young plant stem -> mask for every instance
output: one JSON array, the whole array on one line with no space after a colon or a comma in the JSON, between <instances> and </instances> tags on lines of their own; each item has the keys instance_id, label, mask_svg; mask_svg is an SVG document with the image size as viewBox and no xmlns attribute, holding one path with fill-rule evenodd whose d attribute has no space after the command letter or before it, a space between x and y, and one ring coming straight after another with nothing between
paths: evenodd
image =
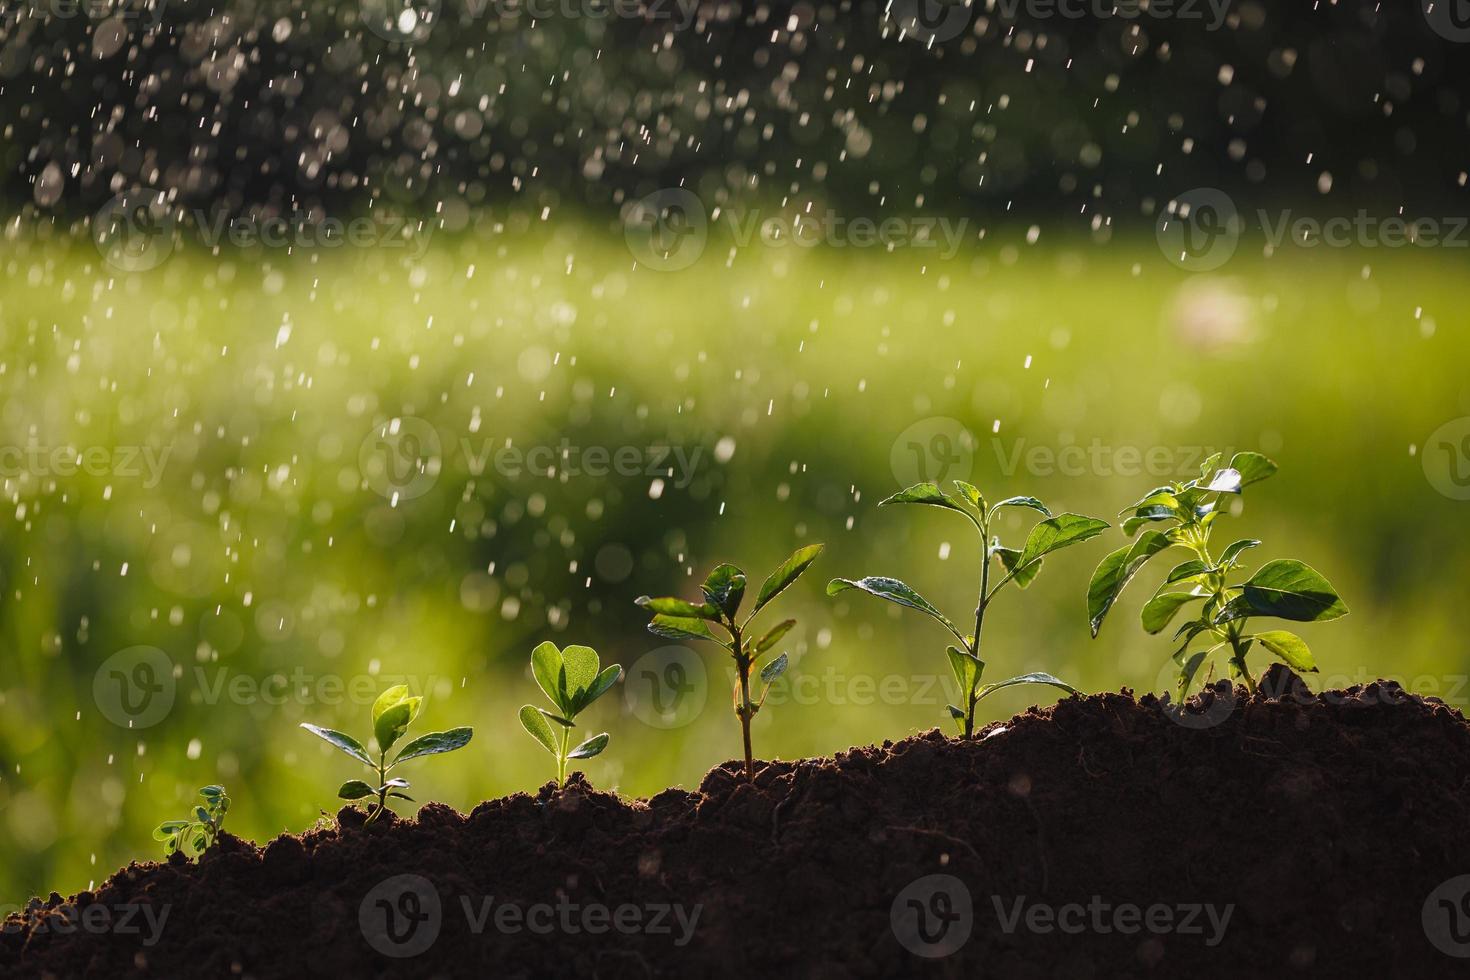
<instances>
[{"instance_id":1,"label":"young plant stem","mask_svg":"<svg viewBox=\"0 0 1470 980\"><path fill-rule=\"evenodd\" d=\"M561 730L559 742L559 750L557 754L558 768L558 787L564 787L568 760L570 729L564 726L558 726Z\"/></svg>"},{"instance_id":2,"label":"young plant stem","mask_svg":"<svg viewBox=\"0 0 1470 980\"><path fill-rule=\"evenodd\" d=\"M1241 623L1233 622L1225 627L1225 638L1231 645L1232 650L1231 663L1244 681L1248 692L1253 696L1256 692L1256 683L1247 666L1245 659L1245 653L1240 644ZM1215 589L1213 598L1217 606L1223 609L1225 594L1227 588L1225 571L1212 573L1212 583ZM1208 550L1208 531L1198 538L1195 549L1201 560L1210 568L1215 567L1215 563Z\"/></svg>"},{"instance_id":3,"label":"young plant stem","mask_svg":"<svg viewBox=\"0 0 1470 980\"><path fill-rule=\"evenodd\" d=\"M749 685L749 675L751 663L743 648L740 628L731 621L729 627L732 637L731 648L735 661L739 678L740 692L740 702L735 710L741 722L742 728L746 778L752 781L754 776L753 757L750 726L753 714Z\"/></svg>"},{"instance_id":4,"label":"young plant stem","mask_svg":"<svg viewBox=\"0 0 1470 980\"><path fill-rule=\"evenodd\" d=\"M979 598L975 612L975 628L969 652L978 659L983 625L984 614L990 598L988 585L991 554L987 522L982 522L980 527L982 538L982 565ZM978 701L975 695L975 687L966 693L967 702L964 734L967 739L973 736L975 715Z\"/></svg>"},{"instance_id":5,"label":"young plant stem","mask_svg":"<svg viewBox=\"0 0 1470 980\"><path fill-rule=\"evenodd\" d=\"M388 791L386 785L386 773L387 769L386 758L386 749L380 752L380 759L377 767L378 779L378 791L376 808L370 813L363 825L371 824L386 808L386 795Z\"/></svg>"}]
</instances>

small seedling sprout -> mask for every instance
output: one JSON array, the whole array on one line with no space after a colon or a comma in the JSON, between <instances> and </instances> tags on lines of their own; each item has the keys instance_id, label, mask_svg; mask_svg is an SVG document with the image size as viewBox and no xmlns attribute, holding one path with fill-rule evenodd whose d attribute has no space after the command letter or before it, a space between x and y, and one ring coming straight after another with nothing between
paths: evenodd
<instances>
[{"instance_id":1,"label":"small seedling sprout","mask_svg":"<svg viewBox=\"0 0 1470 980\"><path fill-rule=\"evenodd\" d=\"M372 806L366 823L370 824L385 811L388 797L414 801L403 790L409 787L408 781L398 777L389 777L388 773L402 763L424 756L454 751L469 743L473 733L471 728L463 727L422 735L405 744L390 763L388 753L419 714L422 698L409 695L407 685L396 685L385 690L376 700L372 708L373 729L378 755L376 763L364 745L354 738L341 732L305 723L300 726L366 766L376 774L376 787L362 780L349 780L338 789L340 799L357 800L376 795L376 805Z\"/></svg>"},{"instance_id":2,"label":"small seedling sprout","mask_svg":"<svg viewBox=\"0 0 1470 980\"><path fill-rule=\"evenodd\" d=\"M153 832L154 839L165 844L167 854L182 853L187 857L196 857L215 844L231 801L222 785L209 785L199 789L198 794L204 802L195 806L191 819L164 821Z\"/></svg>"},{"instance_id":3,"label":"small seedling sprout","mask_svg":"<svg viewBox=\"0 0 1470 980\"><path fill-rule=\"evenodd\" d=\"M923 596L900 580L886 577L868 577L857 580L837 578L828 583L827 593L834 596L853 588L925 614L940 622L960 643L948 646L946 651L961 694L962 704L946 706L966 738L973 735L977 704L995 691L1021 684L1045 684L1076 694L1077 690L1047 672L1033 672L985 685L980 684L985 665L979 656L985 614L997 594L1011 582L1024 589L1038 576L1044 556L1099 535L1110 525L1100 520L1071 513L1055 515L1035 496L1014 496L989 506L977 488L967 482L953 481L958 497L946 493L933 483L918 483L880 502L879 506L902 504L928 505L950 510L965 516L979 534L983 550L978 597L974 615L974 632L968 635ZM998 512L1007 507L1035 510L1045 518L1033 525L1021 549L1006 548L991 533ZM993 587L990 583L992 560L999 562L1004 574Z\"/></svg>"},{"instance_id":4,"label":"small seedling sprout","mask_svg":"<svg viewBox=\"0 0 1470 980\"><path fill-rule=\"evenodd\" d=\"M734 710L741 723L746 777L754 778L751 721L763 705L770 686L789 666L785 652L765 665L760 674L764 687L758 701L751 698L750 672L762 656L768 653L797 624L795 619L784 620L753 640L749 629L756 615L806 571L819 555L824 545L814 544L798 549L766 579L748 616L742 620L737 616L747 587L745 572L731 564L720 564L711 572L701 588L705 601L696 603L672 597L654 598L642 596L635 602L654 615L647 629L658 636L679 640L697 640L715 643L728 650L734 661L738 678L733 689ZM708 624L713 624L722 631L717 635Z\"/></svg>"},{"instance_id":5,"label":"small seedling sprout","mask_svg":"<svg viewBox=\"0 0 1470 980\"><path fill-rule=\"evenodd\" d=\"M599 755L609 743L609 734L600 733L571 748L571 731L579 714L609 690L622 676L622 667L616 663L602 670L599 655L589 646L571 645L562 650L549 640L538 645L532 652L531 665L535 679L556 710L550 711L528 704L519 709L519 718L523 727L556 758L558 786L564 785L569 761L589 759Z\"/></svg>"},{"instance_id":6,"label":"small seedling sprout","mask_svg":"<svg viewBox=\"0 0 1470 980\"><path fill-rule=\"evenodd\" d=\"M1226 500L1240 496L1245 488L1276 473L1276 463L1256 452L1235 453L1228 466L1221 467L1222 454L1215 454L1202 465L1199 479L1157 487L1124 511L1123 531L1131 537L1150 523L1166 524L1166 530L1144 529L1132 543L1105 556L1093 575L1088 592L1088 611L1092 635L1096 638L1105 617L1134 575L1154 556L1177 546L1193 556L1175 567L1141 612L1142 626L1150 634L1163 631L1183 608L1200 601L1199 615L1178 627L1173 638L1183 643L1172 656L1178 670L1177 689L1182 699L1202 666L1214 653L1228 648L1230 669L1254 693L1257 684L1246 663L1246 655L1257 642L1280 661L1299 671L1314 672L1318 667L1305 641L1286 630L1247 631L1249 618L1263 616L1301 622L1319 622L1339 618L1349 611L1325 577L1298 560L1270 560L1240 585L1229 584L1245 552L1262 544L1258 539L1240 539L1212 555L1209 538ZM1202 651L1189 649L1199 636L1215 642Z\"/></svg>"}]
</instances>

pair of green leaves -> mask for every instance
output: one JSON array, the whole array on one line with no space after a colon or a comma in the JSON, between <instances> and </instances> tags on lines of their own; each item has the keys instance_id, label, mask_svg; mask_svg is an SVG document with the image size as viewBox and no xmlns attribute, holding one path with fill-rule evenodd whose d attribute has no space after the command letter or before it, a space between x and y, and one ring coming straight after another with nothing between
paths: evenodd
<instances>
[{"instance_id":1,"label":"pair of green leaves","mask_svg":"<svg viewBox=\"0 0 1470 980\"><path fill-rule=\"evenodd\" d=\"M450 752L463 747L472 740L473 729L462 727L423 735L404 744L390 763L386 754L404 735L419 713L423 697L410 695L406 685L395 685L382 692L372 706L373 737L378 747L379 760L374 762L365 746L355 738L339 731L305 723L300 726L378 773L378 785L374 786L362 780L349 780L338 789L339 799L355 800L377 795L381 807L389 796L413 801L403 790L409 786L408 781L398 778L389 779L386 774L398 765L420 757Z\"/></svg>"},{"instance_id":2,"label":"pair of green leaves","mask_svg":"<svg viewBox=\"0 0 1470 980\"><path fill-rule=\"evenodd\" d=\"M230 800L223 786L209 785L199 789L198 794L204 802L195 806L191 819L164 821L153 832L153 839L165 844L167 854L182 853L187 857L196 857L215 843L230 805Z\"/></svg>"},{"instance_id":3,"label":"pair of green leaves","mask_svg":"<svg viewBox=\"0 0 1470 980\"><path fill-rule=\"evenodd\" d=\"M622 666L614 664L602 670L597 652L588 646L571 645L563 650L549 641L540 644L532 651L531 662L533 676L556 710L550 711L527 704L519 710L519 719L524 729L557 758L559 781L564 781L567 759L590 759L601 753L609 742L609 734L601 733L568 750L569 732L575 725L575 717L608 691L622 676Z\"/></svg>"}]
</instances>

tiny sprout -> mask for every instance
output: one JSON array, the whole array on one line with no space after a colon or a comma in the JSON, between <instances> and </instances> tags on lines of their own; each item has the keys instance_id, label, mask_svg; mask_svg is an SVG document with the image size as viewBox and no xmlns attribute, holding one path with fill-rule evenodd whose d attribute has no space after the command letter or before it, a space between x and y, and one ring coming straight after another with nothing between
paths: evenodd
<instances>
[{"instance_id":1,"label":"tiny sprout","mask_svg":"<svg viewBox=\"0 0 1470 980\"><path fill-rule=\"evenodd\" d=\"M388 773L399 764L420 757L454 751L469 743L472 737L472 728L463 727L422 735L403 746L390 763L387 759L387 752L404 734L419 712L422 697L409 697L407 685L396 685L385 690L377 699L372 708L374 736L378 751L378 761L374 762L364 745L352 737L341 732L304 723L300 726L376 772L378 786L374 786L362 780L349 780L338 789L339 799L357 800L376 795L377 799L366 822L370 824L386 809L386 800L390 797L413 801L404 791L410 784L400 777L389 778Z\"/></svg>"},{"instance_id":2,"label":"tiny sprout","mask_svg":"<svg viewBox=\"0 0 1470 980\"><path fill-rule=\"evenodd\" d=\"M705 602L695 603L672 597L659 598L639 597L637 604L655 614L647 629L656 635L677 640L699 640L716 643L731 652L738 676L733 694L734 710L742 725L746 776L753 779L754 769L750 727L753 717L762 707L771 684L788 668L788 656L784 653L767 663L759 673L765 686L758 701L751 699L750 671L761 656L767 653L797 624L795 619L785 619L752 641L748 630L753 619L773 599L797 580L816 559L824 545L814 544L798 549L764 581L750 614L742 621L736 618L746 590L746 574L732 564L717 565L701 587ZM715 623L728 635L723 637L713 632L706 623Z\"/></svg>"},{"instance_id":3,"label":"tiny sprout","mask_svg":"<svg viewBox=\"0 0 1470 980\"><path fill-rule=\"evenodd\" d=\"M985 665L979 656L984 616L997 592L1012 582L1024 590L1039 574L1044 556L1099 535L1109 526L1105 521L1070 513L1053 516L1044 503L1034 496L1014 496L989 506L977 488L967 482L953 481L959 497L950 496L933 483L918 483L880 502L879 506L898 504L930 505L954 511L966 517L979 533L983 550L973 635L965 633L923 596L898 579L870 576L856 581L838 578L828 583L827 594L834 596L852 588L903 606L923 612L942 624L961 644L948 646L946 650L964 704L946 706L966 737L973 735L977 704L995 691L1022 684L1046 684L1074 694L1078 691L1049 673L1035 672L984 685L980 684ZM990 530L999 510L1008 507L1037 510L1045 518L1033 526L1020 549L1005 548ZM1005 574L992 588L990 581L992 559L1000 564Z\"/></svg>"},{"instance_id":4,"label":"tiny sprout","mask_svg":"<svg viewBox=\"0 0 1470 980\"><path fill-rule=\"evenodd\" d=\"M201 805L196 805L190 819L165 821L153 831L154 839L165 844L167 854L182 853L187 857L196 857L215 844L230 804L224 786L210 785L201 788L197 793L205 802Z\"/></svg>"},{"instance_id":5,"label":"tiny sprout","mask_svg":"<svg viewBox=\"0 0 1470 980\"><path fill-rule=\"evenodd\" d=\"M532 672L538 684L557 710L553 712L527 704L519 710L519 719L523 728L556 757L558 786L565 783L568 761L594 758L605 749L609 741L608 733L598 734L569 749L570 739L576 716L609 690L622 676L622 667L616 664L601 670L599 655L591 647L572 645L560 651L553 642L546 641L534 648L531 657Z\"/></svg>"},{"instance_id":6,"label":"tiny sprout","mask_svg":"<svg viewBox=\"0 0 1470 980\"><path fill-rule=\"evenodd\" d=\"M1142 609L1143 628L1150 634L1162 632L1183 608L1200 601L1199 614L1178 628L1173 639L1183 643L1172 656L1178 671L1176 688L1184 697L1203 664L1216 652L1229 648L1229 667L1253 694L1257 686L1244 658L1257 642L1275 658L1299 671L1316 672L1316 663L1304 640L1286 630L1246 631L1250 617L1265 616L1300 622L1329 621L1349 612L1333 587L1322 575L1298 560L1270 560L1244 582L1233 586L1228 581L1246 551L1262 544L1256 539L1238 539L1215 556L1210 551L1210 534L1222 511L1221 502L1277 472L1275 462L1254 452L1240 452L1223 468L1220 453L1205 460L1198 479L1157 487L1125 510L1124 532L1131 537L1150 522L1169 525L1166 530L1143 529L1133 543L1106 555L1095 571L1088 590L1088 610L1092 636L1097 637L1104 618L1128 583L1150 558L1172 547L1184 548L1192 557L1171 569L1163 584ZM1204 650L1190 650L1197 637L1215 641Z\"/></svg>"}]
</instances>

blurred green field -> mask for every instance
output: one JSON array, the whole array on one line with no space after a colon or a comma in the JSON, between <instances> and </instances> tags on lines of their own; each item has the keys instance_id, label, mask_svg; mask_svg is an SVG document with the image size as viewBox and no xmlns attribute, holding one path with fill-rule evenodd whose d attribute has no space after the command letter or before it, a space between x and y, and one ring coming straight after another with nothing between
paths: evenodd
<instances>
[{"instance_id":1,"label":"blurred green field","mask_svg":"<svg viewBox=\"0 0 1470 980\"><path fill-rule=\"evenodd\" d=\"M0 265L0 475L9 510L0 537L0 902L88 887L130 860L161 856L150 829L188 810L195 787L222 781L235 799L227 828L257 840L312 825L355 766L296 727L307 720L365 735L371 695L402 678L428 695L420 730L472 724L477 736L464 752L408 766L414 796L460 807L545 783L553 763L515 722L517 707L540 699L524 665L536 641L584 642L629 667L660 646L631 600L642 594L691 593L714 562L733 559L757 580L800 543L826 541L827 553L781 604L800 624L788 637L792 682L755 721L758 756L822 755L944 724L945 636L935 624L862 597L826 600L820 587L832 575L896 574L961 620L974 608L976 541L951 514L875 509L907 474L971 479L988 494L1036 493L1053 506L1107 518L1161 480L1146 461L1188 477L1208 448L1260 449L1282 465L1221 534L1264 538L1256 560L1295 556L1327 573L1353 610L1348 620L1301 628L1334 687L1382 675L1465 706L1469 505L1434 489L1416 452L1442 424L1470 414L1470 290L1461 256L1433 249L1287 251L1270 258L1239 255L1218 273L1194 277L1163 261L1152 241L1026 245L1023 228L945 261L921 253L763 248L710 252L679 273L637 267L620 238L574 224L513 233L437 237L420 259L387 248L178 254L148 273L109 270L90 244L10 237ZM1094 564L1123 538L1116 532L1056 556L1031 590L1006 596L986 621L992 677L1045 668L1086 689L1158 689L1171 645L1138 629L1136 612L1163 570L1147 570L1096 641L1088 639L1083 593ZM623 687L587 712L586 725L613 733L610 749L585 767L594 784L635 796L698 783L707 769L739 753L739 729L728 708L727 665L709 648L704 710L670 731L645 723ZM119 651L157 648L173 664L172 705L154 723L129 730L106 705ZM534 459L632 447L626 474L530 473ZM985 703L991 719L1052 697L1045 688L1018 688ZM422 477L398 476L381 466L430 459ZM378 438L395 416L417 421Z\"/></svg>"}]
</instances>

